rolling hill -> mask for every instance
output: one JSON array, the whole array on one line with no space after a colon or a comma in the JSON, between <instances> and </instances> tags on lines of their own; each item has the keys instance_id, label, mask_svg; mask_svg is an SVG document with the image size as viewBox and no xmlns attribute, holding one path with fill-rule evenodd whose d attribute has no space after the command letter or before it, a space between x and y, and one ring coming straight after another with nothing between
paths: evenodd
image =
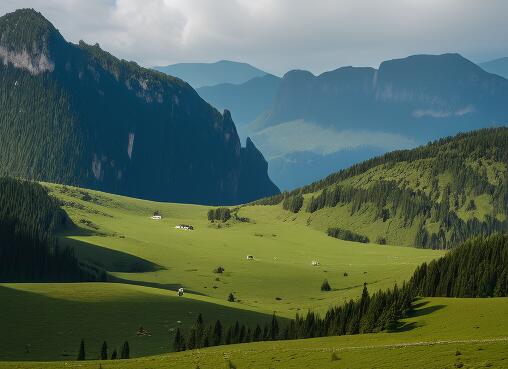
<instances>
[{"instance_id":1,"label":"rolling hill","mask_svg":"<svg viewBox=\"0 0 508 369\"><path fill-rule=\"evenodd\" d=\"M475 131L436 141L413 150L397 151L363 162L329 176L324 179L291 192L258 201L253 204L268 206L265 215L274 214L272 207L279 208L278 216L290 222L298 222L326 232L334 228L357 233L379 243L438 248L449 248L475 235L486 235L507 230L508 196L507 164L508 127Z\"/></svg>"},{"instance_id":2,"label":"rolling hill","mask_svg":"<svg viewBox=\"0 0 508 369\"><path fill-rule=\"evenodd\" d=\"M226 111L222 115L198 96L196 92L182 80L140 67L135 63L119 60L96 45L91 46L81 42L77 45L66 42L56 28L39 13L26 8L0 17L0 167L0 172L10 176L76 185L143 198L192 203L215 204L235 204L279 192L267 175L267 163L251 141L242 147L230 114Z\"/></svg>"},{"instance_id":3,"label":"rolling hill","mask_svg":"<svg viewBox=\"0 0 508 369\"><path fill-rule=\"evenodd\" d=\"M165 66L154 67L154 69L169 75L177 77L185 81L195 88L200 88L206 86L213 86L223 84L242 84L253 78L261 77L267 74L267 73L246 63L242 63L228 60L222 60L214 63L181 63Z\"/></svg>"}]
</instances>

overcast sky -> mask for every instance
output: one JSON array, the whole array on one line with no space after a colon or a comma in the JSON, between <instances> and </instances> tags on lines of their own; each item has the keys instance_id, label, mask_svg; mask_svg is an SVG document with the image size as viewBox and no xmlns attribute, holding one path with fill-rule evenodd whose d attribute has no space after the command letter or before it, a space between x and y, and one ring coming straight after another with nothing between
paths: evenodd
<instances>
[{"instance_id":1,"label":"overcast sky","mask_svg":"<svg viewBox=\"0 0 508 369\"><path fill-rule=\"evenodd\" d=\"M22 7L31 7L43 13L60 31L67 40L76 42L82 39L88 43L99 43L101 47L122 58L136 61L144 66L163 65L181 62L208 62L226 59L247 62L275 74L282 74L291 69L307 69L317 73L347 65L377 66L383 60L421 53L457 52L477 62L508 55L508 0L0 0L0 14Z\"/></svg>"}]
</instances>

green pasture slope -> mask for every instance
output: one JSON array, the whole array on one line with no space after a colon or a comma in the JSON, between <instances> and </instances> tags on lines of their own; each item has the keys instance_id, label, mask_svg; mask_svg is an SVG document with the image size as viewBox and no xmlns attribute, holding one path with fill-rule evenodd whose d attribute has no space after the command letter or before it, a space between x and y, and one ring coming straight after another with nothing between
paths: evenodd
<instances>
[{"instance_id":1,"label":"green pasture slope","mask_svg":"<svg viewBox=\"0 0 508 369\"><path fill-rule=\"evenodd\" d=\"M342 303L344 299L359 297L365 281L372 291L402 283L420 263L441 256L444 252L341 241L297 222L286 221L289 213L277 207L243 207L239 215L250 218L250 222L243 223L233 221L219 228L207 220L208 207L165 203L157 203L90 191L84 191L52 185L52 194L66 202L64 208L81 230L68 232L62 242L76 247L79 256L100 264L118 278L157 287L174 289L181 286L198 294L204 294L222 303L232 291L239 301L236 306L292 317L299 310L305 312L309 309L324 311L332 304ZM334 291L327 293L320 292L321 283L327 277ZM194 225L194 231L175 229L178 224ZM160 211L163 220L157 221L150 218L154 211ZM221 265L226 269L223 274L215 274L212 270ZM321 265L316 267L310 264L317 259ZM246 255L253 255L255 260L246 260Z\"/></svg>"},{"instance_id":2,"label":"green pasture slope","mask_svg":"<svg viewBox=\"0 0 508 369\"><path fill-rule=\"evenodd\" d=\"M288 219L292 214L277 207L252 206L241 208L239 215L250 218L249 222L231 221L219 227L206 219L210 207L152 202L92 191L47 184L51 194L62 200L66 211L77 227L60 236L61 243L74 247L79 257L103 268L126 283L37 284L0 284L0 324L8 334L0 335L0 360L73 360L81 338L85 339L90 358L97 357L102 341L106 340L111 347L119 347L125 339L130 341L133 357L166 353L171 349L172 335L178 326L185 330L194 322L198 313L203 313L206 323L219 319L227 324L238 320L250 323L265 323L274 311L282 319L310 309L323 312L331 305L340 304L346 299L359 297L365 281L371 291L390 287L408 278L419 264L440 256L444 252L403 247L348 242L328 237L324 233ZM321 283L327 277L333 289L330 293L320 291ZM152 337L136 337L139 325L150 331ZM189 224L195 226L193 231L174 229L177 224ZM177 297L175 290L182 285L187 292L183 298ZM154 211L160 211L163 220L157 221L150 218ZM227 302L229 292L234 292L238 302ZM223 275L212 272L219 265L225 268ZM320 267L311 266L312 260L320 260ZM254 255L255 261L246 260L246 254Z\"/></svg>"},{"instance_id":3,"label":"green pasture slope","mask_svg":"<svg viewBox=\"0 0 508 369\"><path fill-rule=\"evenodd\" d=\"M264 368L285 369L317 368L321 369L334 368L385 368L389 369L408 368L428 369L455 368L508 368L508 298L466 299L433 298L418 301L415 313L404 321L405 325L397 332L334 337L291 341L266 342L214 347L212 348L128 360L73 362L2 362L0 367L7 369L58 369L62 368L145 369L164 369L168 368L183 369L219 369L223 368L252 369Z\"/></svg>"}]
</instances>

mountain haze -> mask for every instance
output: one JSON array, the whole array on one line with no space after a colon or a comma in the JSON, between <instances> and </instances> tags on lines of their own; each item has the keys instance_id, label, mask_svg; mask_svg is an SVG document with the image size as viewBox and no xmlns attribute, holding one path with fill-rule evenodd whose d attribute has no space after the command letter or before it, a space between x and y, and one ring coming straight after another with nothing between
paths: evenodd
<instances>
[{"instance_id":1,"label":"mountain haze","mask_svg":"<svg viewBox=\"0 0 508 369\"><path fill-rule=\"evenodd\" d=\"M501 58L482 63L478 65L483 68L486 71L490 73L496 74L507 79L508 79L508 57L503 57L505 58Z\"/></svg>"},{"instance_id":2,"label":"mountain haze","mask_svg":"<svg viewBox=\"0 0 508 369\"><path fill-rule=\"evenodd\" d=\"M181 63L165 66L154 67L154 69L169 75L177 77L187 82L196 89L204 86L212 86L225 83L237 84L241 84L255 77L261 77L267 74L267 73L246 63L237 62L226 60L222 60L214 63Z\"/></svg>"},{"instance_id":3,"label":"mountain haze","mask_svg":"<svg viewBox=\"0 0 508 369\"><path fill-rule=\"evenodd\" d=\"M96 45L91 46L81 42L77 45L66 42L59 32L40 14L29 8L5 15L0 20L0 172L18 177L76 185L142 198L181 202L215 204L230 204L244 202L279 191L267 176L267 163L251 141L242 149L230 112L226 111L222 115L202 99L188 84L177 78L139 67L136 63L119 60Z\"/></svg>"},{"instance_id":4,"label":"mountain haze","mask_svg":"<svg viewBox=\"0 0 508 369\"><path fill-rule=\"evenodd\" d=\"M302 185L301 173L308 172L307 183L317 179L310 174L315 166L330 161L324 157L331 155L339 156L352 150L363 151L373 149L371 156L377 153L410 148L438 138L478 128L508 124L508 81L500 76L489 73L458 54L438 55L418 55L383 62L378 69L367 67L344 67L316 76L307 71L297 70L286 73L282 79L275 97L268 110L246 127L246 132L265 155L270 163L275 160L285 166L286 177L281 180L273 170L269 175L284 189L289 189ZM332 164L323 165L320 171L332 172L341 168ZM301 159L296 164L292 157L297 151ZM323 160L311 160L317 155L321 156ZM309 170L303 169L307 161Z\"/></svg>"},{"instance_id":5,"label":"mountain haze","mask_svg":"<svg viewBox=\"0 0 508 369\"><path fill-rule=\"evenodd\" d=\"M226 83L198 88L197 91L201 97L211 104L219 109L227 109L231 111L239 129L256 119L261 114L267 110L274 99L280 83L281 78L268 74L262 76L253 78L241 84Z\"/></svg>"}]
</instances>

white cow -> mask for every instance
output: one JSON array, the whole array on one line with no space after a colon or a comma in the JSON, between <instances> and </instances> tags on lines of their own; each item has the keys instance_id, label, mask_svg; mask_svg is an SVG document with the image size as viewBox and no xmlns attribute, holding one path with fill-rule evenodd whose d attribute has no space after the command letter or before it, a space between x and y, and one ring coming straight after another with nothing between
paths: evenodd
<instances>
[{"instance_id":1,"label":"white cow","mask_svg":"<svg viewBox=\"0 0 508 369\"><path fill-rule=\"evenodd\" d=\"M184 293L184 289L183 288L179 288L178 291L178 296L183 296Z\"/></svg>"}]
</instances>

